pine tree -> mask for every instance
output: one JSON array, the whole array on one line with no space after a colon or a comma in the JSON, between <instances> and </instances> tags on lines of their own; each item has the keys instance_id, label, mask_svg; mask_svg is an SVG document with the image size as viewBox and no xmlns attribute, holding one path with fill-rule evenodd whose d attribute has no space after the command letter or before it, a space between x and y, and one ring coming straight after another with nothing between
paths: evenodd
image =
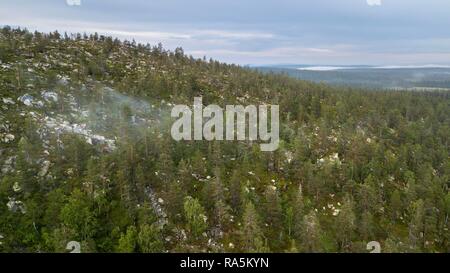
<instances>
[{"instance_id":1,"label":"pine tree","mask_svg":"<svg viewBox=\"0 0 450 273\"><path fill-rule=\"evenodd\" d=\"M248 202L245 208L244 213L242 219L242 229L241 234L242 232L243 249L247 252L266 252L267 248L265 244L265 241L263 233L260 228L260 224L259 222L258 215L254 206L252 202Z\"/></svg>"},{"instance_id":2,"label":"pine tree","mask_svg":"<svg viewBox=\"0 0 450 273\"><path fill-rule=\"evenodd\" d=\"M222 201L224 201L224 194L223 192L224 186L221 179L220 174L220 169L216 167L214 171L215 176L212 181L208 181L204 186L203 191L203 200L206 202L203 202L207 205L205 206L207 210L212 210L217 202Z\"/></svg>"},{"instance_id":3,"label":"pine tree","mask_svg":"<svg viewBox=\"0 0 450 273\"><path fill-rule=\"evenodd\" d=\"M316 253L322 251L321 232L322 234L321 226L318 218L315 211L312 210L304 217L301 228L301 238L299 242L299 249L304 252Z\"/></svg>"},{"instance_id":4,"label":"pine tree","mask_svg":"<svg viewBox=\"0 0 450 273\"><path fill-rule=\"evenodd\" d=\"M298 240L301 238L302 226L305 212L304 205L304 199L303 195L302 186L300 185L294 195L294 198L292 206L292 221L293 233L294 237Z\"/></svg>"},{"instance_id":5,"label":"pine tree","mask_svg":"<svg viewBox=\"0 0 450 273\"><path fill-rule=\"evenodd\" d=\"M272 229L278 230L280 223L281 225L282 219L282 210L279 195L276 187L272 186L267 186L264 194L265 200L265 206L264 211L266 216L265 219L271 228Z\"/></svg>"},{"instance_id":6,"label":"pine tree","mask_svg":"<svg viewBox=\"0 0 450 273\"><path fill-rule=\"evenodd\" d=\"M370 175L364 180L364 184L360 185L358 192L359 205L361 210L363 211L368 210L372 213L376 213L378 210L380 206L380 197L375 185L375 180L372 175Z\"/></svg>"},{"instance_id":7,"label":"pine tree","mask_svg":"<svg viewBox=\"0 0 450 273\"><path fill-rule=\"evenodd\" d=\"M73 230L77 235L76 239L81 240L86 240L92 237L95 233L97 229L97 221L96 216L92 210L91 203L86 195L76 188L72 193L68 200L68 202L62 209L60 215L61 220L64 225L69 228Z\"/></svg>"},{"instance_id":8,"label":"pine tree","mask_svg":"<svg viewBox=\"0 0 450 273\"><path fill-rule=\"evenodd\" d=\"M204 209L198 200L191 197L187 196L184 202L184 214L187 224L187 228L195 239L198 239L207 228L207 217Z\"/></svg>"},{"instance_id":9,"label":"pine tree","mask_svg":"<svg viewBox=\"0 0 450 273\"><path fill-rule=\"evenodd\" d=\"M335 235L339 250L343 251L349 248L351 240L354 234L355 227L356 227L354 210L353 209L353 202L349 196L344 199L342 207L340 212L336 218L335 225Z\"/></svg>"},{"instance_id":10,"label":"pine tree","mask_svg":"<svg viewBox=\"0 0 450 273\"><path fill-rule=\"evenodd\" d=\"M403 206L400 194L401 193L397 190L395 190L392 194L391 196L390 203L389 207L393 221L396 221L403 213Z\"/></svg>"},{"instance_id":11,"label":"pine tree","mask_svg":"<svg viewBox=\"0 0 450 273\"><path fill-rule=\"evenodd\" d=\"M373 239L375 229L374 226L374 220L372 215L369 211L365 211L362 215L358 229L359 229L359 232L364 240L365 241L369 241L372 237Z\"/></svg>"},{"instance_id":12,"label":"pine tree","mask_svg":"<svg viewBox=\"0 0 450 273\"><path fill-rule=\"evenodd\" d=\"M222 230L227 230L230 225L231 219L230 207L222 200L218 200L215 204L213 212L214 212L214 222L219 229Z\"/></svg>"},{"instance_id":13,"label":"pine tree","mask_svg":"<svg viewBox=\"0 0 450 273\"><path fill-rule=\"evenodd\" d=\"M34 150L32 145L26 137L22 137L19 142L18 148L20 152L19 153L17 159L16 167L18 172L18 183L23 189L25 196L35 193L38 189L38 185L39 185L36 181L35 176L37 172L37 167L35 163Z\"/></svg>"},{"instance_id":14,"label":"pine tree","mask_svg":"<svg viewBox=\"0 0 450 273\"><path fill-rule=\"evenodd\" d=\"M182 158L178 165L177 178L180 182L181 186L183 190L186 194L192 194L191 190L192 186L192 177L190 169L189 163L183 159Z\"/></svg>"},{"instance_id":15,"label":"pine tree","mask_svg":"<svg viewBox=\"0 0 450 273\"><path fill-rule=\"evenodd\" d=\"M425 223L424 225L425 217L425 211L423 199L419 199L412 204L411 207L412 216L409 225L409 237L410 247L415 250L420 250L424 245L424 238L423 240L424 235Z\"/></svg>"},{"instance_id":16,"label":"pine tree","mask_svg":"<svg viewBox=\"0 0 450 273\"><path fill-rule=\"evenodd\" d=\"M138 234L137 242L138 240L139 249L144 253L159 253L163 251L164 250L164 246L161 231L159 227L158 228L156 224L149 225L145 224L146 225L141 226Z\"/></svg>"},{"instance_id":17,"label":"pine tree","mask_svg":"<svg viewBox=\"0 0 450 273\"><path fill-rule=\"evenodd\" d=\"M241 211L242 201L242 190L241 179L239 174L237 170L235 170L232 175L229 184L230 182L230 201L231 207L236 214L240 211Z\"/></svg>"},{"instance_id":18,"label":"pine tree","mask_svg":"<svg viewBox=\"0 0 450 273\"><path fill-rule=\"evenodd\" d=\"M136 194L140 203L144 201L145 199L145 190L148 185L148 184L142 164L139 164L136 168Z\"/></svg>"},{"instance_id":19,"label":"pine tree","mask_svg":"<svg viewBox=\"0 0 450 273\"><path fill-rule=\"evenodd\" d=\"M135 252L137 243L137 231L135 226L130 226L129 228L128 226L126 233L121 235L120 239L119 240L117 248L117 252L126 253L131 253Z\"/></svg>"},{"instance_id":20,"label":"pine tree","mask_svg":"<svg viewBox=\"0 0 450 273\"><path fill-rule=\"evenodd\" d=\"M182 186L180 182L176 181L170 181L165 184L164 204L165 204L166 211L170 214L169 215L175 218L175 216L179 214L181 215L183 211L183 200L185 196L185 192L183 192Z\"/></svg>"}]
</instances>

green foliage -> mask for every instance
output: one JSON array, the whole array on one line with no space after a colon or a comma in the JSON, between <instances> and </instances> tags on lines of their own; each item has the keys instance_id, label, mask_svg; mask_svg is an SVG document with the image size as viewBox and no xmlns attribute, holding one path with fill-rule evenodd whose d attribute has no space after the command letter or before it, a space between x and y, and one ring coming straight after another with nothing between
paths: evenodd
<instances>
[{"instance_id":1,"label":"green foliage","mask_svg":"<svg viewBox=\"0 0 450 273\"><path fill-rule=\"evenodd\" d=\"M190 232L194 238L198 239L203 233L207 227L207 217L204 209L198 200L187 195L184 202L184 215L187 224L187 228Z\"/></svg>"},{"instance_id":2,"label":"green foliage","mask_svg":"<svg viewBox=\"0 0 450 273\"><path fill-rule=\"evenodd\" d=\"M0 218L1 252L65 252L68 241L80 241L83 252L153 252L178 251L201 252L211 251L254 252L337 252L366 251L365 244L373 240L380 241L383 252L449 252L450 177L449 143L450 107L448 92L419 92L353 89L316 84L277 74L263 73L251 69L186 56L180 47L174 52L164 50L161 45L152 46L95 35L87 36L79 34L62 37L57 33L46 34L5 27L0 32ZM262 153L256 143L231 141L199 142L174 142L170 136L170 109L173 104L192 104L194 96L202 96L205 104L278 104L280 108L280 148L272 153ZM88 139L85 133L53 130L44 124L51 118L64 118L64 126L76 124L114 142L115 148ZM34 98L32 105L27 105L19 99L26 94ZM57 94L58 100L45 99L42 94L48 91Z\"/></svg>"},{"instance_id":3,"label":"green foliage","mask_svg":"<svg viewBox=\"0 0 450 273\"><path fill-rule=\"evenodd\" d=\"M95 213L92 209L92 205L90 201L86 195L79 190L75 189L70 196L67 203L61 210L60 216L62 224L68 228L74 231L77 235L76 237L81 240L85 240L92 237L95 233L97 228L97 222Z\"/></svg>"},{"instance_id":4,"label":"green foliage","mask_svg":"<svg viewBox=\"0 0 450 273\"><path fill-rule=\"evenodd\" d=\"M164 250L164 246L160 228L158 227L154 224L150 225L147 224L142 226L141 225L140 230L138 236L138 242L140 250L144 253L158 253L163 251Z\"/></svg>"},{"instance_id":5,"label":"green foliage","mask_svg":"<svg viewBox=\"0 0 450 273\"><path fill-rule=\"evenodd\" d=\"M254 205L250 202L246 205L242 219L243 224L242 225L242 229L241 234L242 232L243 249L247 252L254 252L259 253L268 251L264 237L264 236L260 227L260 223L259 218Z\"/></svg>"},{"instance_id":6,"label":"green foliage","mask_svg":"<svg viewBox=\"0 0 450 273\"><path fill-rule=\"evenodd\" d=\"M136 228L135 226L131 226L127 229L126 233L122 234L119 240L117 248L117 252L126 253L131 253L135 251L136 250L137 238L137 233Z\"/></svg>"}]
</instances>

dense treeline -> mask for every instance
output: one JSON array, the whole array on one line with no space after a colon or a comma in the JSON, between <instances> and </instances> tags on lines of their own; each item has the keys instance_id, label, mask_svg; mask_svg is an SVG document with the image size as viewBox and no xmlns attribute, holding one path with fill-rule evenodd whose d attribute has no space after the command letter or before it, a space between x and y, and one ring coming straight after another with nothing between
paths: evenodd
<instances>
[{"instance_id":1,"label":"dense treeline","mask_svg":"<svg viewBox=\"0 0 450 273\"><path fill-rule=\"evenodd\" d=\"M450 210L449 177L450 94L445 92L374 91L331 87L208 60L195 59L185 55L182 48L167 52L159 45L154 47L97 35L46 34L4 27L0 35L0 91L2 97L0 163L3 167L0 177L0 250L6 252L64 252L68 241L80 241L82 252L201 252L365 252L368 241L380 241L383 252L450 252L449 214ZM114 123L98 125L106 136L116 140L116 149L107 150L87 142L77 134L42 135L32 116L68 112L71 105L62 99L71 95L79 104L88 102L94 112L98 101L104 102L104 87L120 91L122 95L152 104L161 109L171 104L192 104L194 96L202 96L204 104L280 104L280 149L271 153L260 152L258 145L246 142L174 142L161 114L155 118L159 126L135 126L130 120L136 110L128 105L119 109ZM33 108L33 115L25 104L6 102L27 94L36 96L43 90L52 90L61 98L49 107ZM4 168L12 158L14 162L10 168Z\"/></svg>"}]
</instances>

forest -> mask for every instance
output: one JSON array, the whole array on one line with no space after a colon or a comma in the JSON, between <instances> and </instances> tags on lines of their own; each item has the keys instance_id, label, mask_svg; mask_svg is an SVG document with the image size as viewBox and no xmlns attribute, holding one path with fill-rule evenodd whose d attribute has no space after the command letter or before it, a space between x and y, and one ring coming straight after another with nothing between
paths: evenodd
<instances>
[{"instance_id":1,"label":"forest","mask_svg":"<svg viewBox=\"0 0 450 273\"><path fill-rule=\"evenodd\" d=\"M275 73L262 73L254 69L188 56L182 49L166 50L161 44L152 45L120 40L96 34L43 33L5 27L0 32L0 252L68 252L66 247L69 241L80 242L82 252L367 252L366 246L369 241L379 241L382 252L450 252L450 171L449 148L450 126L450 91L371 90L314 83ZM280 147L272 152L263 152L256 141L174 141L170 134L172 105L191 105L195 97L202 97L204 105L280 105Z\"/></svg>"}]
</instances>

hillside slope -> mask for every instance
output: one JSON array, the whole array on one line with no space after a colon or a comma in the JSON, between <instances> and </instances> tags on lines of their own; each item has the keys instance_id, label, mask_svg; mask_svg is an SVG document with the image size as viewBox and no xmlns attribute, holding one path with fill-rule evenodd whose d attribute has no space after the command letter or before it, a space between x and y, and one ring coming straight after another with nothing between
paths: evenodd
<instances>
[{"instance_id":1,"label":"hillside slope","mask_svg":"<svg viewBox=\"0 0 450 273\"><path fill-rule=\"evenodd\" d=\"M34 33L5 27L0 31L0 252L64 252L68 241L80 241L82 252L204 252L282 252L289 251L312 252L366 252L367 241L380 241L383 251L402 252L450 252L449 216L450 210L449 177L450 94L446 92L376 92L319 85L279 75L266 75L245 68L185 56L182 50L166 51L160 46L152 47L96 35L89 36ZM202 96L204 104L254 104L271 103L280 105L280 148L272 153L260 152L259 146L248 142L209 141L175 142L170 136L170 108L179 103L191 105L195 96Z\"/></svg>"}]
</instances>

